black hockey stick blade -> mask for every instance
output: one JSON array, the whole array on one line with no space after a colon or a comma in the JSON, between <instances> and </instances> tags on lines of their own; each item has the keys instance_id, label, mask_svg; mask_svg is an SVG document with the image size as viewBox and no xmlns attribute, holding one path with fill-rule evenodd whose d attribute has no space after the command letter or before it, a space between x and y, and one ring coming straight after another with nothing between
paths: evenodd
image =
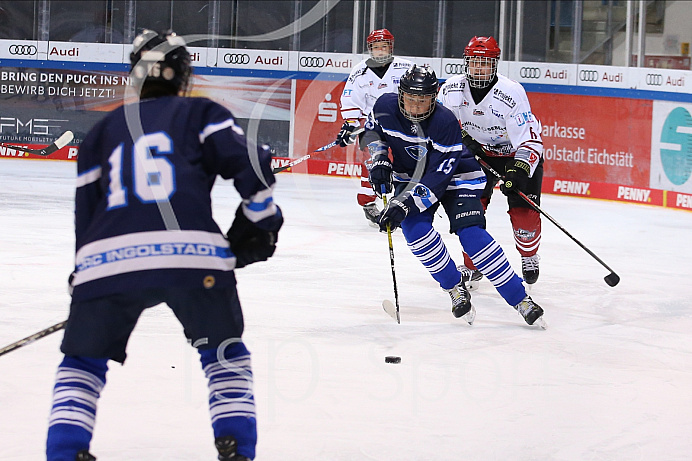
<instances>
[{"instance_id":1,"label":"black hockey stick blade","mask_svg":"<svg viewBox=\"0 0 692 461\"><path fill-rule=\"evenodd\" d=\"M400 315L399 311L391 300L384 300L382 304L384 311L400 324Z\"/></svg>"},{"instance_id":2,"label":"black hockey stick blade","mask_svg":"<svg viewBox=\"0 0 692 461\"><path fill-rule=\"evenodd\" d=\"M610 286L613 287L617 285L620 281L620 277L614 272L611 272L610 274L605 277L604 278L605 282Z\"/></svg>"},{"instance_id":3,"label":"black hockey stick blade","mask_svg":"<svg viewBox=\"0 0 692 461\"><path fill-rule=\"evenodd\" d=\"M32 343L37 340L47 336L55 332L62 330L65 326L67 322L63 321L27 337L13 343L0 349L0 356L4 355L15 350Z\"/></svg>"},{"instance_id":4,"label":"black hockey stick blade","mask_svg":"<svg viewBox=\"0 0 692 461\"><path fill-rule=\"evenodd\" d=\"M47 156L66 146L68 144L73 140L74 136L72 132L68 130L59 137L55 142L43 149L30 149L15 145L3 143L0 143L8 147L18 150L18 151L41 156Z\"/></svg>"},{"instance_id":5,"label":"black hockey stick blade","mask_svg":"<svg viewBox=\"0 0 692 461\"><path fill-rule=\"evenodd\" d=\"M619 276L600 258L596 254L568 232L565 228L550 215L542 209L525 194L519 190L515 192L536 211L545 217L550 221L568 237L605 268L610 271L610 274L604 278L605 282L612 287L616 286L620 280ZM478 156L475 156L480 165L504 182L504 177L490 166L488 163Z\"/></svg>"}]
</instances>

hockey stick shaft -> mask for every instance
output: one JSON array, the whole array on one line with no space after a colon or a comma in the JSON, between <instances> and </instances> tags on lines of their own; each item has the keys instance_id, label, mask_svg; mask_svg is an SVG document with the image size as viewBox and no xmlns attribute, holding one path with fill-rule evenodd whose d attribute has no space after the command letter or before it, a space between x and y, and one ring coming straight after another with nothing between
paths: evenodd
<instances>
[{"instance_id":1,"label":"hockey stick shaft","mask_svg":"<svg viewBox=\"0 0 692 461\"><path fill-rule=\"evenodd\" d=\"M533 208L548 219L566 235L604 267L610 271L610 274L605 277L604 279L609 286L614 286L619 283L620 279L613 269L610 267L592 251L573 236L549 214L543 210L525 194L517 189L516 193ZM501 175L479 156L475 156L482 167L489 171L498 178L504 182L504 176Z\"/></svg>"},{"instance_id":2,"label":"hockey stick shaft","mask_svg":"<svg viewBox=\"0 0 692 461\"><path fill-rule=\"evenodd\" d=\"M62 330L65 326L67 322L63 321L27 337L13 343L0 349L0 356L4 355L22 347L32 343L39 339L43 338L55 332Z\"/></svg>"},{"instance_id":3,"label":"hockey stick shaft","mask_svg":"<svg viewBox=\"0 0 692 461\"><path fill-rule=\"evenodd\" d=\"M5 146L23 152L36 155L47 156L64 147L68 144L73 140L74 136L72 132L68 130L61 135L55 142L43 149L30 149L15 145L1 142L0 143Z\"/></svg>"},{"instance_id":4,"label":"hockey stick shaft","mask_svg":"<svg viewBox=\"0 0 692 461\"><path fill-rule=\"evenodd\" d=\"M334 147L339 144L337 140L330 143L317 149L311 153L307 154L280 167L277 167L271 171L275 174L284 171L312 157L313 154L328 150ZM355 136L359 134L364 131L364 128L360 128L351 132L351 136Z\"/></svg>"},{"instance_id":5,"label":"hockey stick shaft","mask_svg":"<svg viewBox=\"0 0 692 461\"><path fill-rule=\"evenodd\" d=\"M395 270L394 253L393 247L391 226L387 222L387 231L389 251L391 271L392 275L394 296L395 300L395 318L400 325L400 310L398 292ZM387 206L387 199L385 193L386 192L385 185L382 185L382 197L385 210Z\"/></svg>"}]
</instances>

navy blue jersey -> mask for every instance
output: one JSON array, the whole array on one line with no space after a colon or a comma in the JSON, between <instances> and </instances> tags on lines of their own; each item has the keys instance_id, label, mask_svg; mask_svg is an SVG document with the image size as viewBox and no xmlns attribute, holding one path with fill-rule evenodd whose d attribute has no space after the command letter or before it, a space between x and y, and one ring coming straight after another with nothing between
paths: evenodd
<instances>
[{"instance_id":1,"label":"navy blue jersey","mask_svg":"<svg viewBox=\"0 0 692 461\"><path fill-rule=\"evenodd\" d=\"M224 236L213 219L210 194L217 175L232 180L243 201L242 208L246 216L261 229L274 230L280 226L280 211L273 201L272 191L275 180L270 167L271 156L266 146L255 148L249 153L243 130L237 126L231 113L222 106L208 99L170 96L142 101L116 109L95 125L85 138L79 149L75 215L76 253L73 300L84 300L119 292L166 286L195 287L234 282L235 259Z\"/></svg>"},{"instance_id":2,"label":"navy blue jersey","mask_svg":"<svg viewBox=\"0 0 692 461\"><path fill-rule=\"evenodd\" d=\"M477 161L463 143L460 125L452 112L438 103L431 116L418 123L413 123L402 114L399 108L397 94L384 94L377 100L366 126L366 143L373 139L377 143L375 151L385 152L388 147L391 151L395 183L408 182L412 183L405 194L398 198L411 210L424 211L439 201L446 190L456 190L462 197L467 190L468 196L478 197L486 182L486 177Z\"/></svg>"}]
</instances>

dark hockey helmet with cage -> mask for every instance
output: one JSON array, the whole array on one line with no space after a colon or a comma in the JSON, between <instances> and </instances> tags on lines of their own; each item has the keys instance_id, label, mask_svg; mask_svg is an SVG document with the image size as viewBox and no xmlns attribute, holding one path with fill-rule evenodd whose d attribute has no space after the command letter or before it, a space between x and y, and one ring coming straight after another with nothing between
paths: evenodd
<instances>
[{"instance_id":1,"label":"dark hockey helmet with cage","mask_svg":"<svg viewBox=\"0 0 692 461\"><path fill-rule=\"evenodd\" d=\"M464 57L463 72L466 76L470 86L477 88L486 88L495 79L497 72L497 67L501 51L496 41L493 37L484 37L474 36L469 42L464 51ZM477 66L487 69L485 72L472 72L469 68L470 60Z\"/></svg>"},{"instance_id":2,"label":"dark hockey helmet with cage","mask_svg":"<svg viewBox=\"0 0 692 461\"><path fill-rule=\"evenodd\" d=\"M144 29L133 41L133 49L130 55L131 71L135 81L144 79L144 84L153 83L168 87L176 92L184 92L188 89L191 73L191 60L190 55L186 48L186 44L183 38L170 31L162 33Z\"/></svg>"},{"instance_id":3,"label":"dark hockey helmet with cage","mask_svg":"<svg viewBox=\"0 0 692 461\"><path fill-rule=\"evenodd\" d=\"M414 65L401 77L398 90L399 98L399 108L403 115L408 119L415 122L421 121L429 117L435 109L436 102L436 98L439 88L439 83L434 71L427 66L420 66ZM426 110L422 111L421 113L413 114L404 107L404 95L409 95L423 98L429 104Z\"/></svg>"},{"instance_id":4,"label":"dark hockey helmet with cage","mask_svg":"<svg viewBox=\"0 0 692 461\"><path fill-rule=\"evenodd\" d=\"M394 36L387 28L374 30L367 36L367 45L371 58L376 62L383 64L393 60L393 56ZM390 50L388 54L383 56L374 56L372 48L373 44L377 42L385 42L389 44Z\"/></svg>"}]
</instances>

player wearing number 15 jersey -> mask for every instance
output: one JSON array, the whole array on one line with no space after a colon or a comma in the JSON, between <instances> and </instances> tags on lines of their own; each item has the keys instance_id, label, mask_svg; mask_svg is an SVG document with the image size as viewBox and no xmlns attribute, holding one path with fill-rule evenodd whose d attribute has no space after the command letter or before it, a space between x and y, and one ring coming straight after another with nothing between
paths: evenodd
<instances>
[{"instance_id":1,"label":"player wearing number 15 jersey","mask_svg":"<svg viewBox=\"0 0 692 461\"><path fill-rule=\"evenodd\" d=\"M521 313L527 323L544 326L542 319L543 310L527 294L521 280L512 269L501 247L485 229L485 219L480 197L486 183L486 177L477 161L462 142L462 132L453 112L435 102L439 83L434 72L427 68L414 66L401 77L398 94L385 94L378 99L368 120L364 137L373 159L369 179L376 193L380 195L391 192L395 194L379 218L380 230L401 228L410 249L437 282L451 296L453 316L463 318L471 325L476 314L463 278L440 235L432 225L436 210L441 204L449 219L451 233L456 234L475 265L492 283L508 304Z\"/></svg>"},{"instance_id":2,"label":"player wearing number 15 jersey","mask_svg":"<svg viewBox=\"0 0 692 461\"><path fill-rule=\"evenodd\" d=\"M184 97L190 77L190 56L182 39L174 34L145 31L135 39L131 56L133 88L141 87L140 100L112 111L87 134L79 150L75 213L76 255L72 300L61 351L66 355L58 368L47 440L47 461L93 460L88 451L94 427L99 394L105 385L108 361L125 362L127 341L144 309L166 302L181 323L189 343L198 349L210 390L209 407L219 460L253 460L257 436L250 355L241 338L244 326L233 270L272 256L283 219L272 193L275 180L270 167L271 157L267 146L252 148L229 111L208 99ZM210 194L217 176L232 180L242 200L226 237L213 220ZM164 439L153 443L173 443Z\"/></svg>"}]
</instances>

